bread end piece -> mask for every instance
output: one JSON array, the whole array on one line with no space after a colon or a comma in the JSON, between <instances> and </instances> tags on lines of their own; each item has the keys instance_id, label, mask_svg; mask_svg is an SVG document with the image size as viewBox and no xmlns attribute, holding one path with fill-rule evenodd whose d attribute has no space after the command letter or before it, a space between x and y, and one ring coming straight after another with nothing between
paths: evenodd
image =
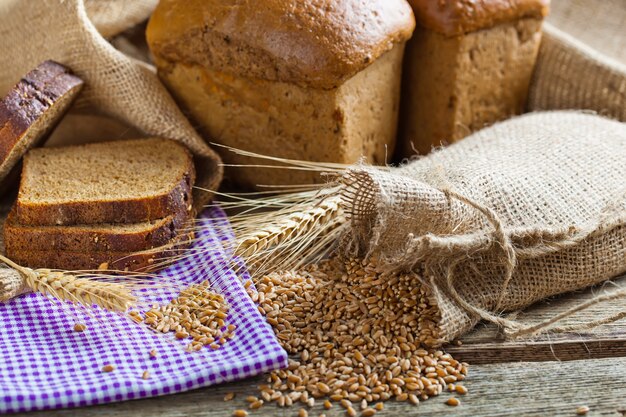
<instances>
[{"instance_id":1,"label":"bread end piece","mask_svg":"<svg viewBox=\"0 0 626 417\"><path fill-rule=\"evenodd\" d=\"M71 73L69 69L56 62L48 60L44 62L23 77L0 102L0 182L4 181L26 152L30 149L41 144L61 119L83 87L83 81Z\"/></svg>"}]
</instances>

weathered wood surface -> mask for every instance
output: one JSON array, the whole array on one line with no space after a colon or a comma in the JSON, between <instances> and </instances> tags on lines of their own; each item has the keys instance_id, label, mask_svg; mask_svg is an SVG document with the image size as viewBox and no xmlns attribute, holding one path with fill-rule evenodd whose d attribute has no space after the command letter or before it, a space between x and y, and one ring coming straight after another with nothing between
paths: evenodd
<instances>
[{"instance_id":1,"label":"weathered wood surface","mask_svg":"<svg viewBox=\"0 0 626 417\"><path fill-rule=\"evenodd\" d=\"M472 332L463 338L461 346L451 346L445 349L458 359L473 364L520 361L545 361L616 357L626 356L626 320L621 320L595 328L575 333L551 334L540 336L531 341L505 342L495 326L481 324ZM626 288L626 276L585 291L569 294L559 298L539 303L517 316L517 320L525 324L533 324L551 317L595 296ZM597 320L626 310L626 298L612 301L595 305L574 315L562 323L568 325Z\"/></svg>"},{"instance_id":2,"label":"weathered wood surface","mask_svg":"<svg viewBox=\"0 0 626 417\"><path fill-rule=\"evenodd\" d=\"M440 397L427 400L416 406L390 401L385 404L385 410L376 416L400 416L409 415L432 416L436 415L467 416L576 416L575 409L582 404L591 407L590 416L626 416L626 357L562 362L523 362L473 366L470 372L470 379L466 382L470 392L465 396L458 396L462 404L456 408L443 404L449 396L444 392ZM165 416L169 417L196 416L214 417L231 415L234 409L246 407L244 397L254 393L258 379L203 389L177 395L84 408L30 414L51 417L68 417L77 415L88 417ZM250 417L296 416L300 407L284 409L269 405L250 412ZM309 416L317 416L324 411L328 417L346 416L344 410L336 404L327 412L318 404L309 411ZM221 399L229 391L237 392L237 397L232 402L225 402Z\"/></svg>"}]
</instances>

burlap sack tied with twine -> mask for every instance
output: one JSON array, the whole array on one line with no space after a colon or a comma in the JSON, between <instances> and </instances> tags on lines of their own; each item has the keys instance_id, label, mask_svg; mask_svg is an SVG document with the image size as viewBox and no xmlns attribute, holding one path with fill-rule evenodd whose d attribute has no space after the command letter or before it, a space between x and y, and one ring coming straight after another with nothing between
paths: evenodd
<instances>
[{"instance_id":1,"label":"burlap sack tied with twine","mask_svg":"<svg viewBox=\"0 0 626 417\"><path fill-rule=\"evenodd\" d=\"M18 0L5 0L0 2L0 54L4 62L0 69L0 94L4 95L23 75L46 59L52 59L66 65L85 81L85 86L72 111L93 114L101 114L116 119L148 136L159 136L182 142L195 154L198 176L197 185L210 190L216 190L222 178L222 169L219 157L204 142L178 108L176 104L159 80L153 68L149 65L129 57L114 48L103 36L109 37L147 18L156 4L157 0L138 0L131 2L115 0L39 0L35 2ZM194 194L195 201L199 207L207 202L210 192L200 191Z\"/></svg>"},{"instance_id":2,"label":"burlap sack tied with twine","mask_svg":"<svg viewBox=\"0 0 626 417\"><path fill-rule=\"evenodd\" d=\"M508 337L531 335L544 330L575 331L574 327L564 328L554 324L572 311L531 327L523 327L500 313L518 310L546 297L583 288L609 279L626 271L626 124L579 112L547 112L531 114L500 123L474 134L463 141L397 168L384 171L369 167L353 167L341 175L339 188L343 207L350 222L344 241L351 256L376 256L382 269L418 270L426 287L432 292L437 312L432 318L434 331L424 339L428 345L438 345L452 340L469 330L481 319L499 324ZM604 317L593 323L581 323L579 328L586 328L621 317ZM610 297L626 297L623 291L614 293ZM606 297L598 297L592 303L606 301Z\"/></svg>"}]
</instances>

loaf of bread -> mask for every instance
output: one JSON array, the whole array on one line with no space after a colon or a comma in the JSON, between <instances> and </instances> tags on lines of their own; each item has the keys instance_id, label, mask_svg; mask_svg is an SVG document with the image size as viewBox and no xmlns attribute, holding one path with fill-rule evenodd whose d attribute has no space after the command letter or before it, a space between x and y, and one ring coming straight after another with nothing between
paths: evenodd
<instances>
[{"instance_id":1,"label":"loaf of bread","mask_svg":"<svg viewBox=\"0 0 626 417\"><path fill-rule=\"evenodd\" d=\"M71 74L68 69L53 61L45 61L23 77L8 93L0 102L0 184L4 181L26 152L31 148L43 142L65 113L81 90L83 83L79 78Z\"/></svg>"},{"instance_id":2,"label":"loaf of bread","mask_svg":"<svg viewBox=\"0 0 626 417\"><path fill-rule=\"evenodd\" d=\"M113 223L136 223L161 219L183 210L191 212L191 188L196 176L191 154L182 144L168 139L152 138L146 139L96 143L68 147L34 149L25 156L15 212L17 222L22 225L37 226Z\"/></svg>"},{"instance_id":3,"label":"loaf of bread","mask_svg":"<svg viewBox=\"0 0 626 417\"><path fill-rule=\"evenodd\" d=\"M524 110L529 85L540 42L542 21L547 12L549 0L409 0L416 16L417 24L413 37L407 44L405 59L399 145L399 153L403 156L414 155L416 150L423 154L428 152L435 146L456 141L490 124L520 113Z\"/></svg>"},{"instance_id":4,"label":"loaf of bread","mask_svg":"<svg viewBox=\"0 0 626 417\"><path fill-rule=\"evenodd\" d=\"M319 1L271 0L264 3L214 0L161 0L148 25L147 39L162 79L209 140L240 149L282 158L341 163L354 163L363 155L368 162L382 164L392 154L395 144L403 49L414 28L414 18L406 0L323 0ZM243 185L312 183L320 177L309 171L292 172L260 168L229 169L226 175ZM227 164L268 164L225 151L221 154Z\"/></svg>"}]
</instances>

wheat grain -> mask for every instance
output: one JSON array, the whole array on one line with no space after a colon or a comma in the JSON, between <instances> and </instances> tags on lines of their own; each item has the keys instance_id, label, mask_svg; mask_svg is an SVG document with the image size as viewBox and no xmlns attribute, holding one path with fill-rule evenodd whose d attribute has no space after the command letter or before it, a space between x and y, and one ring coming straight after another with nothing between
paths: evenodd
<instances>
[{"instance_id":1,"label":"wheat grain","mask_svg":"<svg viewBox=\"0 0 626 417\"><path fill-rule=\"evenodd\" d=\"M451 397L446 401L446 403L447 405L456 407L457 406L461 403L460 402L457 398Z\"/></svg>"},{"instance_id":2,"label":"wheat grain","mask_svg":"<svg viewBox=\"0 0 626 417\"><path fill-rule=\"evenodd\" d=\"M588 406L584 405L580 406L576 409L576 414L579 415L586 415L590 410L590 408Z\"/></svg>"},{"instance_id":3,"label":"wheat grain","mask_svg":"<svg viewBox=\"0 0 626 417\"><path fill-rule=\"evenodd\" d=\"M115 370L115 366L113 365L108 364L102 367L102 372L107 372L105 373L113 372Z\"/></svg>"},{"instance_id":4,"label":"wheat grain","mask_svg":"<svg viewBox=\"0 0 626 417\"><path fill-rule=\"evenodd\" d=\"M224 321L227 317L228 306L223 296L212 291L207 280L183 289L175 299L164 305L156 305L145 313L143 322L155 330L163 333L174 332L176 339L181 340L191 338L190 344L186 348L188 352L197 351L206 346L216 350L233 338L237 327L233 324L226 325Z\"/></svg>"},{"instance_id":5,"label":"wheat grain","mask_svg":"<svg viewBox=\"0 0 626 417\"><path fill-rule=\"evenodd\" d=\"M343 260L332 258L297 272L278 272L261 277L256 284L257 293L249 290L259 304L259 309L273 327L279 341L290 354L299 354L299 360L290 360L288 369L272 372L264 388L265 398L277 402L279 406L288 406L295 395L324 399L324 408L331 408L331 401L339 402L346 410L354 404L360 404L361 409L383 410L382 402L370 407L375 402L395 399L417 405L421 400L440 395L447 383L465 380L467 366L441 351L429 351L421 348L422 336L436 337L436 318L431 311L434 300L417 272L379 272L376 259L372 257L368 262L360 260Z\"/></svg>"}]
</instances>

